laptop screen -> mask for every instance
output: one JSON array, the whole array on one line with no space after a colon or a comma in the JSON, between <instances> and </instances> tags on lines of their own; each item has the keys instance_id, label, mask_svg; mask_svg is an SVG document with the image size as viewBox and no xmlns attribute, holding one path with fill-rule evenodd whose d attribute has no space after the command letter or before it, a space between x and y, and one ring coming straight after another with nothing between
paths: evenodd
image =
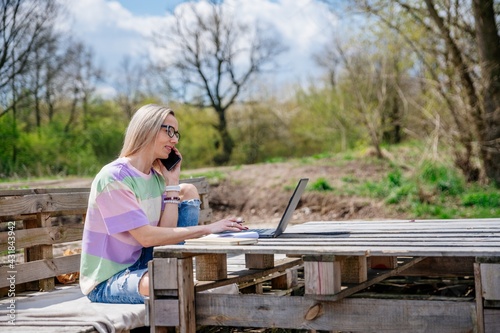
<instances>
[{"instance_id":1,"label":"laptop screen","mask_svg":"<svg viewBox=\"0 0 500 333\"><path fill-rule=\"evenodd\" d=\"M277 237L282 234L285 230L288 224L291 219L296 208L304 191L309 179L307 178L302 178L298 183L290 199L283 215L273 236L273 237Z\"/></svg>"}]
</instances>

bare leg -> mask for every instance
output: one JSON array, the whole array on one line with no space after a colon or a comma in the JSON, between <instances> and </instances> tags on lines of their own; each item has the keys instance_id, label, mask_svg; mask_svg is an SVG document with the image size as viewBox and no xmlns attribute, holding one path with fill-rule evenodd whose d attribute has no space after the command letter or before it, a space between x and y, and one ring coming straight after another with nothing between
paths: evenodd
<instances>
[{"instance_id":1,"label":"bare leg","mask_svg":"<svg viewBox=\"0 0 500 333\"><path fill-rule=\"evenodd\" d=\"M180 184L181 189L180 194L181 201L191 200L192 199L200 199L199 194L197 188L193 184L189 184L183 183L184 184Z\"/></svg>"},{"instance_id":2,"label":"bare leg","mask_svg":"<svg viewBox=\"0 0 500 333\"><path fill-rule=\"evenodd\" d=\"M147 272L142 276L142 277L139 283L139 293L144 296L149 296L149 276Z\"/></svg>"}]
</instances>

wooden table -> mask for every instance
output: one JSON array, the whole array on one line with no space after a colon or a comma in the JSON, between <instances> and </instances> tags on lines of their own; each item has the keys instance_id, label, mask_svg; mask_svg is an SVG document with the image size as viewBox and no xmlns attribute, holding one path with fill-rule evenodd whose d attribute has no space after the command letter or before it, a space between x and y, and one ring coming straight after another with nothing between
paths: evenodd
<instances>
[{"instance_id":1,"label":"wooden table","mask_svg":"<svg viewBox=\"0 0 500 333\"><path fill-rule=\"evenodd\" d=\"M245 327L274 327L315 330L362 332L500 332L500 219L467 219L463 220L431 220L312 222L289 227L287 232L332 231L346 233L324 238L291 238L259 239L258 244L236 246L204 245L164 246L155 249L153 260L150 264L151 284L149 307L151 331L156 332L167 326L178 326L181 332L195 332L198 325ZM474 290L469 297L433 297L419 298L404 296L387 299L383 297L365 298L356 297L362 290L395 276L428 276L444 279L459 277L465 281L470 280ZM200 291L232 283L242 283L267 277L280 279L285 288L292 287L298 269L303 270L303 293L299 296L282 297L280 293L226 295ZM234 255L245 256L246 268L238 272L228 272L228 264Z\"/></svg>"}]
</instances>

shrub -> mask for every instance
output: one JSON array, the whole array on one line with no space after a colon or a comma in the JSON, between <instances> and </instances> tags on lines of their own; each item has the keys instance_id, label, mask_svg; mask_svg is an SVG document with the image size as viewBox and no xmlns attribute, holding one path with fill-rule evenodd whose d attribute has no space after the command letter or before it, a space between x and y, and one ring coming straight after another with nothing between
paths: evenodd
<instances>
[{"instance_id":1,"label":"shrub","mask_svg":"<svg viewBox=\"0 0 500 333\"><path fill-rule=\"evenodd\" d=\"M465 183L463 179L458 173L456 169L450 168L445 166L430 162L425 162L420 170L419 179L425 183L428 183L434 186L435 190L440 193L445 193L451 195L456 195L461 194L464 190Z\"/></svg>"},{"instance_id":2,"label":"shrub","mask_svg":"<svg viewBox=\"0 0 500 333\"><path fill-rule=\"evenodd\" d=\"M311 186L311 190L318 191L333 191L334 189L328 182L325 178L318 178Z\"/></svg>"},{"instance_id":3,"label":"shrub","mask_svg":"<svg viewBox=\"0 0 500 333\"><path fill-rule=\"evenodd\" d=\"M496 208L500 207L500 193L488 192L482 193L473 193L465 194L462 198L462 205L467 207L469 206L473 206L487 208Z\"/></svg>"}]
</instances>

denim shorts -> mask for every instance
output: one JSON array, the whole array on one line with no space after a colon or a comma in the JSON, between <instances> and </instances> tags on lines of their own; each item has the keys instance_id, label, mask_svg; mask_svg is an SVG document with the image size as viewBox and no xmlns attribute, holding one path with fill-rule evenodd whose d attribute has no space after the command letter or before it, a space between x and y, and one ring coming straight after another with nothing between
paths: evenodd
<instances>
[{"instance_id":1,"label":"denim shorts","mask_svg":"<svg viewBox=\"0 0 500 333\"><path fill-rule=\"evenodd\" d=\"M107 280L102 282L93 289L87 296L92 302L109 303L144 304L144 296L139 293L139 283L144 274L148 271L147 267L148 263L153 257L153 247L148 248L143 248L139 259L131 266L126 269L119 272L114 275ZM200 200L194 199L195 200L182 201L179 205L178 227L196 226L198 223L200 204Z\"/></svg>"}]
</instances>

